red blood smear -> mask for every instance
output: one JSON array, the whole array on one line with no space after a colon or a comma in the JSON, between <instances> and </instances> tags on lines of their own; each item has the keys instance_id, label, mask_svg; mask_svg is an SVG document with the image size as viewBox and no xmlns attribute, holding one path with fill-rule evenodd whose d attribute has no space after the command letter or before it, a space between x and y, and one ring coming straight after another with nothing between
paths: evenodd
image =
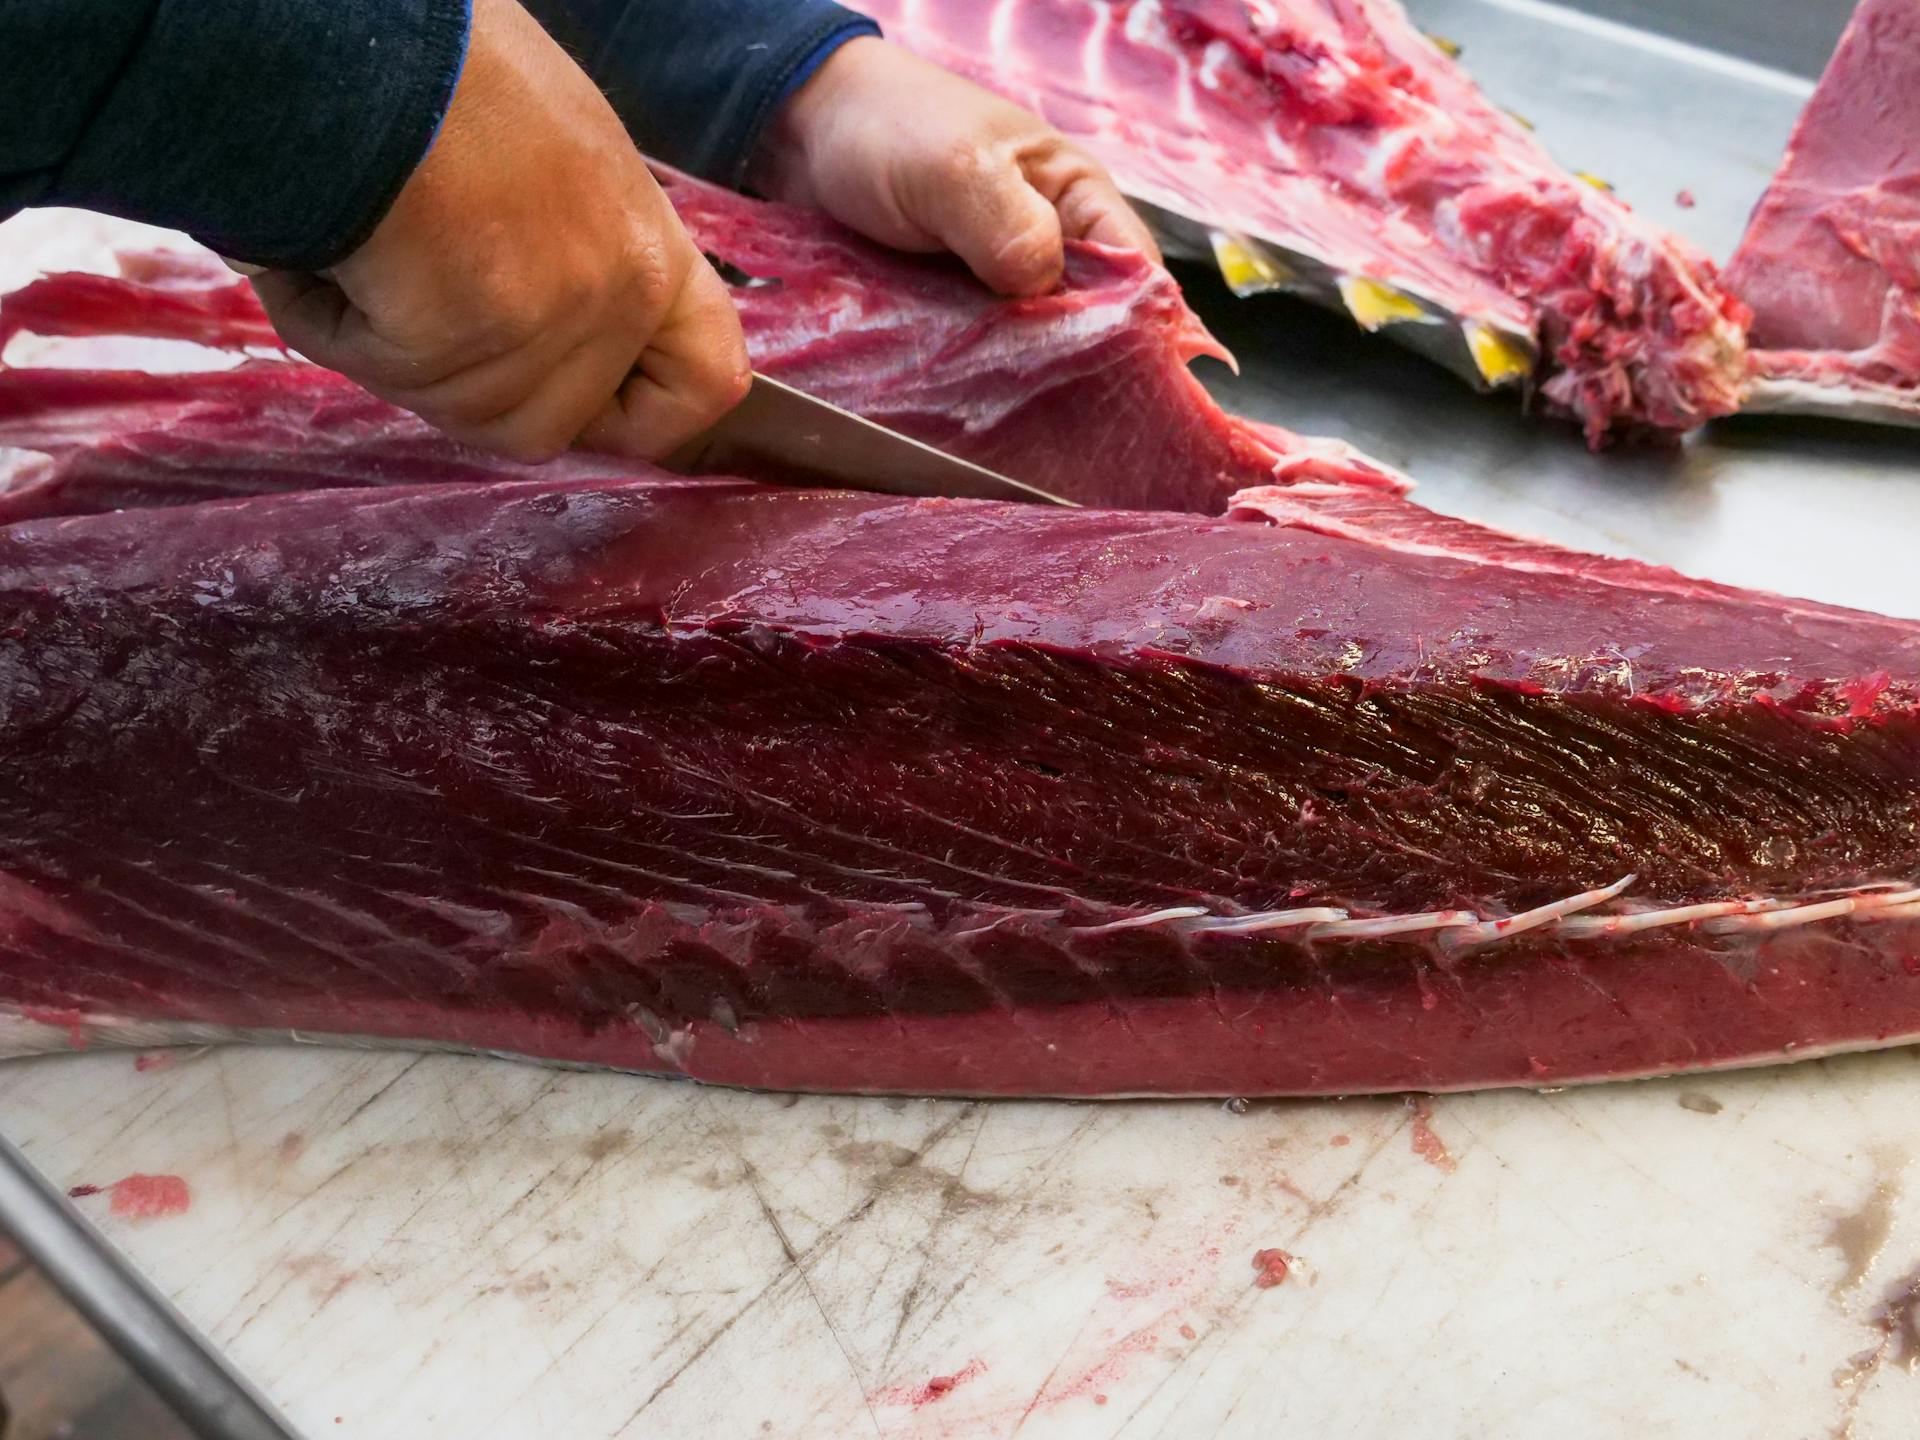
<instances>
[{"instance_id":1,"label":"red blood smear","mask_svg":"<svg viewBox=\"0 0 1920 1440\"><path fill-rule=\"evenodd\" d=\"M155 1175L133 1174L117 1182L111 1187L111 1209L113 1214L130 1219L161 1218L185 1213L191 1207L191 1192L185 1180L176 1175Z\"/></svg>"},{"instance_id":2,"label":"red blood smear","mask_svg":"<svg viewBox=\"0 0 1920 1440\"><path fill-rule=\"evenodd\" d=\"M75 1050L86 1050L89 1042L85 1030L85 1017L80 1011L72 1009L50 1009L35 1007L22 1007L20 1013L29 1021L46 1026L67 1029L69 1046Z\"/></svg>"},{"instance_id":3,"label":"red blood smear","mask_svg":"<svg viewBox=\"0 0 1920 1440\"><path fill-rule=\"evenodd\" d=\"M1179 1332L1182 1337L1190 1341L1195 1340L1198 1334L1190 1324L1184 1324L1179 1327Z\"/></svg>"},{"instance_id":4,"label":"red blood smear","mask_svg":"<svg viewBox=\"0 0 1920 1440\"><path fill-rule=\"evenodd\" d=\"M1432 1103L1430 1097L1409 1097L1407 1103L1413 1115L1410 1138L1413 1151L1430 1164L1450 1174L1458 1167L1441 1138L1431 1129Z\"/></svg>"},{"instance_id":5,"label":"red blood smear","mask_svg":"<svg viewBox=\"0 0 1920 1440\"><path fill-rule=\"evenodd\" d=\"M875 1403L894 1404L908 1404L917 1407L942 1399L959 1386L983 1373L987 1368L983 1361L975 1359L955 1374L933 1377L920 1387L898 1387L884 1390L871 1397Z\"/></svg>"},{"instance_id":6,"label":"red blood smear","mask_svg":"<svg viewBox=\"0 0 1920 1440\"><path fill-rule=\"evenodd\" d=\"M163 1070L171 1068L177 1063L177 1057L169 1052L155 1052L137 1056L133 1065L137 1072L145 1072Z\"/></svg>"},{"instance_id":7,"label":"red blood smear","mask_svg":"<svg viewBox=\"0 0 1920 1440\"><path fill-rule=\"evenodd\" d=\"M1346 1134L1337 1134L1331 1138L1330 1144L1335 1147L1343 1147L1351 1144L1351 1137Z\"/></svg>"},{"instance_id":8,"label":"red blood smear","mask_svg":"<svg viewBox=\"0 0 1920 1440\"><path fill-rule=\"evenodd\" d=\"M1683 209L1693 209L1696 204L1696 198L1690 189L1681 189L1676 196L1676 203Z\"/></svg>"},{"instance_id":9,"label":"red blood smear","mask_svg":"<svg viewBox=\"0 0 1920 1440\"><path fill-rule=\"evenodd\" d=\"M1108 1403L1108 1396L1103 1393L1097 1393L1092 1397L1094 1404L1103 1406Z\"/></svg>"},{"instance_id":10,"label":"red blood smear","mask_svg":"<svg viewBox=\"0 0 1920 1440\"><path fill-rule=\"evenodd\" d=\"M1280 1249L1262 1249L1254 1254L1252 1262L1257 1272L1254 1282L1257 1288L1273 1288L1282 1284L1288 1276L1292 1257Z\"/></svg>"},{"instance_id":11,"label":"red blood smear","mask_svg":"<svg viewBox=\"0 0 1920 1440\"><path fill-rule=\"evenodd\" d=\"M101 1186L89 1184L81 1184L71 1187L67 1192L69 1197L75 1199L82 1199L101 1193Z\"/></svg>"}]
</instances>

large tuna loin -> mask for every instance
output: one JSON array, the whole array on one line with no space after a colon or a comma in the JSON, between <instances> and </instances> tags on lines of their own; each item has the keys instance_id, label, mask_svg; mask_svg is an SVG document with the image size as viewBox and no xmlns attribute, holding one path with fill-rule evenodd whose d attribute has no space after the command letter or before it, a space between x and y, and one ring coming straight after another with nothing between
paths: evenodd
<instances>
[{"instance_id":1,"label":"large tuna loin","mask_svg":"<svg viewBox=\"0 0 1920 1440\"><path fill-rule=\"evenodd\" d=\"M1471 528L1437 520L1433 538L1322 532L1295 490L1247 494L1229 519L851 496L664 478L338 490L0 528L0 1001L11 1046L300 1036L481 1049L757 1086L973 1094L1265 1094L1549 1083L1772 1060L1920 1036L1920 626L1724 589L1511 542L1477 556Z\"/></svg>"},{"instance_id":2,"label":"large tuna loin","mask_svg":"<svg viewBox=\"0 0 1920 1440\"><path fill-rule=\"evenodd\" d=\"M1787 157L1759 206L1728 273L1729 283L1753 311L1753 408L1803 411L1920 424L1920 8L1910 0L1863 0L1791 138Z\"/></svg>"},{"instance_id":3,"label":"large tuna loin","mask_svg":"<svg viewBox=\"0 0 1920 1440\"><path fill-rule=\"evenodd\" d=\"M1548 404L1579 419L1595 443L1621 430L1682 431L1737 408L1744 381L1742 310L1721 291L1710 261L1601 190L1559 167L1518 121L1488 102L1464 71L1414 27L1396 0L856 0L897 41L1038 111L1100 156L1132 196L1194 226L1237 290L1289 289L1346 306L1367 328L1381 328L1491 386L1535 381Z\"/></svg>"}]
</instances>

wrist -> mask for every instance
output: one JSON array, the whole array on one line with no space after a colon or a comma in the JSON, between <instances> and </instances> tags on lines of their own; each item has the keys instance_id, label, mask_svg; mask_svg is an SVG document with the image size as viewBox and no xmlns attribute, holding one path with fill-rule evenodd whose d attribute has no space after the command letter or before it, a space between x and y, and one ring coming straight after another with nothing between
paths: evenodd
<instances>
[{"instance_id":1,"label":"wrist","mask_svg":"<svg viewBox=\"0 0 1920 1440\"><path fill-rule=\"evenodd\" d=\"M829 38L818 55L799 67L798 81L767 125L749 163L746 180L755 191L776 199L806 204L814 197L810 166L824 149L836 115L844 114L848 92L857 87L860 75L886 50L886 43L875 33L857 32Z\"/></svg>"}]
</instances>

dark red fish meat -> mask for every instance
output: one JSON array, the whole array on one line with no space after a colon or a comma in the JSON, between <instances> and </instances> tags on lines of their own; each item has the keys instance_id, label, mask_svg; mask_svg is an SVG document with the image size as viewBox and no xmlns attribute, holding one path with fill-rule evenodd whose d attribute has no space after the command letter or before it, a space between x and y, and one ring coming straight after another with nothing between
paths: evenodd
<instances>
[{"instance_id":1,"label":"dark red fish meat","mask_svg":"<svg viewBox=\"0 0 1920 1440\"><path fill-rule=\"evenodd\" d=\"M1796 127L1781 168L1756 211L1728 273L1728 283L1754 311L1752 371L1769 408L1857 414L1869 407L1885 417L1920 425L1920 9L1908 0L1863 0Z\"/></svg>"},{"instance_id":2,"label":"dark red fish meat","mask_svg":"<svg viewBox=\"0 0 1920 1440\"><path fill-rule=\"evenodd\" d=\"M1029 507L797 491L577 455L539 474L459 451L332 376L282 360L178 377L47 370L0 371L0 443L37 447L51 468L11 490L45 512L0 528L0 1049L287 1036L468 1048L770 1087L988 1094L1259 1094L1552 1083L1770 1060L1920 1037L1920 625L1743 591L1497 534L1422 510L1364 463L1277 472L1249 428L1185 386L1180 314L1126 304L1105 330L1056 298L1045 325L1094 337L1084 352L1049 331L1032 348L1050 367L1081 358L1074 403L1024 416L993 364L953 441L1054 465L1089 498L1212 505L1233 484L1225 515ZM757 353L902 424L1024 316L974 292L918 376L908 335L868 294L848 301L849 326L806 328L832 273L799 246L787 286L748 287ZM39 333L113 327L230 348L265 344L257 319L176 264L163 284L51 282L5 310ZM721 257L756 280L781 263L773 244ZM1087 251L1091 291L1115 262ZM1137 474L1112 432L1139 436Z\"/></svg>"},{"instance_id":3,"label":"dark red fish meat","mask_svg":"<svg viewBox=\"0 0 1920 1440\"><path fill-rule=\"evenodd\" d=\"M757 1086L985 1094L1282 1093L1537 1084L1776 1059L1920 1036L1920 626L1709 587L1658 572L1590 578L1555 553L1468 558L1273 522L1254 497L1230 518L888 499L657 477L323 492L13 525L0 531L0 1003L54 1020L32 1034L134 1039L302 1034L473 1048Z\"/></svg>"}]
</instances>

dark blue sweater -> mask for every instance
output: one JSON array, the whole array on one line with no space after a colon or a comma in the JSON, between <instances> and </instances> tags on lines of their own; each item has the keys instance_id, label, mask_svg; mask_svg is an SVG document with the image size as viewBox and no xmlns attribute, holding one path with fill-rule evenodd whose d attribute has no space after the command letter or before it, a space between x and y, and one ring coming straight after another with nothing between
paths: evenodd
<instances>
[{"instance_id":1,"label":"dark blue sweater","mask_svg":"<svg viewBox=\"0 0 1920 1440\"><path fill-rule=\"evenodd\" d=\"M187 230L223 255L290 269L320 269L352 251L377 224L428 147L449 102L465 54L470 0L0 0L0 217L32 205L72 205ZM532 0L529 9L579 57L647 153L726 183L738 184L760 134L779 106L835 46L876 27L827 0Z\"/></svg>"}]
</instances>

